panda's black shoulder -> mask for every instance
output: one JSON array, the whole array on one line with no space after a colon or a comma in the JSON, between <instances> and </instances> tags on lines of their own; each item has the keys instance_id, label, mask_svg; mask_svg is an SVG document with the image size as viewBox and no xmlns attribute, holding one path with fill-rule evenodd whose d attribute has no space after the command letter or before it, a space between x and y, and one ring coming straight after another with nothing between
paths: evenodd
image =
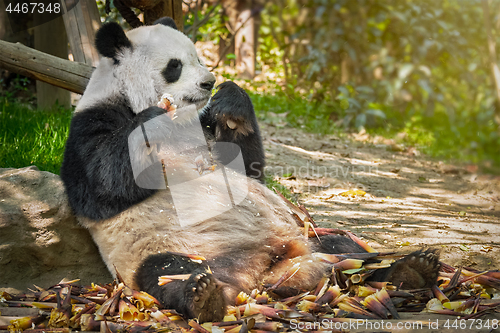
<instances>
[{"instance_id":1,"label":"panda's black shoulder","mask_svg":"<svg viewBox=\"0 0 500 333\"><path fill-rule=\"evenodd\" d=\"M133 112L128 108L122 105L113 103L104 103L102 104L93 106L77 112L73 116L67 141L65 154L72 154L87 155L99 152L94 149L107 137L116 134L116 129L123 128L127 123L131 121L134 116ZM65 158L62 166L61 173L63 177L70 176L67 169L69 160Z\"/></svg>"},{"instance_id":2,"label":"panda's black shoulder","mask_svg":"<svg viewBox=\"0 0 500 333\"><path fill-rule=\"evenodd\" d=\"M117 103L104 103L80 111L75 114L72 120L61 169L61 178L64 184L70 205L76 215L85 217L95 220L103 220L119 213L152 195L155 191L141 188L136 185L131 166L128 149L128 136L135 126L137 116L125 105Z\"/></svg>"}]
</instances>

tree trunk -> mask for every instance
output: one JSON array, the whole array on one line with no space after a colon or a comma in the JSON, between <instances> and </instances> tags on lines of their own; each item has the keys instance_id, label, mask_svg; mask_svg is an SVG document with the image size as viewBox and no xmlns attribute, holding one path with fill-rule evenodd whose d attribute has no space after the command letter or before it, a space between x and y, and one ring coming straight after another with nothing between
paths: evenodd
<instances>
[{"instance_id":1,"label":"tree trunk","mask_svg":"<svg viewBox=\"0 0 500 333\"><path fill-rule=\"evenodd\" d=\"M500 109L498 106L500 106L500 70L497 63L496 50L496 43L492 35L492 31L489 13L489 9L488 0L482 0L483 11L484 23L486 31L488 43L489 58L493 79L495 85L496 91L497 101L497 114L500 114Z\"/></svg>"},{"instance_id":2,"label":"tree trunk","mask_svg":"<svg viewBox=\"0 0 500 333\"><path fill-rule=\"evenodd\" d=\"M232 29L236 34L234 40L234 44L236 60L236 67L239 77L245 79L252 79L255 75L256 51L257 32L256 25L258 21L256 18L259 14L258 6L260 6L258 2L254 0L225 0L223 4L224 9L229 19L229 23Z\"/></svg>"},{"instance_id":3,"label":"tree trunk","mask_svg":"<svg viewBox=\"0 0 500 333\"><path fill-rule=\"evenodd\" d=\"M35 27L35 48L40 51L65 59L68 57L68 41L66 35L65 28L62 16L60 16L55 19ZM71 107L70 92L64 89L58 88L52 85L43 82L37 81L36 85L37 91L37 107L40 109L52 109L56 103L60 106L67 108Z\"/></svg>"},{"instance_id":4,"label":"tree trunk","mask_svg":"<svg viewBox=\"0 0 500 333\"><path fill-rule=\"evenodd\" d=\"M249 7L239 13L238 20L238 25L242 25L242 28L236 33L235 41L236 67L240 78L247 79L252 79L255 75L255 62L256 58L255 49L255 20L252 16L252 11Z\"/></svg>"},{"instance_id":5,"label":"tree trunk","mask_svg":"<svg viewBox=\"0 0 500 333\"><path fill-rule=\"evenodd\" d=\"M27 46L32 47L34 46L33 36L30 33L31 29L29 29L33 22L33 16L31 13L21 15L15 19L6 11L5 2L0 1L0 41L15 42L19 42ZM36 80L31 80L25 85L23 82L23 90L15 89L15 82L17 82L17 73L4 68L0 65L0 87L0 94L4 90L14 93L13 97L21 101L25 100L29 100L35 95L36 87Z\"/></svg>"},{"instance_id":6,"label":"tree trunk","mask_svg":"<svg viewBox=\"0 0 500 333\"><path fill-rule=\"evenodd\" d=\"M342 52L344 53L341 53L341 78L340 82L342 85L347 83L350 79L349 70L349 64L350 60L349 56L346 52Z\"/></svg>"},{"instance_id":7,"label":"tree trunk","mask_svg":"<svg viewBox=\"0 0 500 333\"><path fill-rule=\"evenodd\" d=\"M156 20L165 16L171 17L175 22L180 32L184 32L184 25L182 7L182 0L161 0L157 5L152 8L144 10L144 24L148 25L152 24Z\"/></svg>"}]
</instances>

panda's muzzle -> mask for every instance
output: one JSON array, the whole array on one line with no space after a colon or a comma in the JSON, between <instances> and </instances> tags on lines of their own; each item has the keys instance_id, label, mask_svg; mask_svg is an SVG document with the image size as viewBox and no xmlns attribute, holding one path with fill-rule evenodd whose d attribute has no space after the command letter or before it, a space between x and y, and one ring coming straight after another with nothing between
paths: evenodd
<instances>
[{"instance_id":1,"label":"panda's muzzle","mask_svg":"<svg viewBox=\"0 0 500 333\"><path fill-rule=\"evenodd\" d=\"M183 101L189 104L197 104L201 102L207 102L210 97L210 95L209 94L201 98L187 97L182 98Z\"/></svg>"},{"instance_id":2,"label":"panda's muzzle","mask_svg":"<svg viewBox=\"0 0 500 333\"><path fill-rule=\"evenodd\" d=\"M214 80L209 80L211 81L206 81L199 84L199 87L210 92L211 92L214 86L216 81Z\"/></svg>"}]
</instances>

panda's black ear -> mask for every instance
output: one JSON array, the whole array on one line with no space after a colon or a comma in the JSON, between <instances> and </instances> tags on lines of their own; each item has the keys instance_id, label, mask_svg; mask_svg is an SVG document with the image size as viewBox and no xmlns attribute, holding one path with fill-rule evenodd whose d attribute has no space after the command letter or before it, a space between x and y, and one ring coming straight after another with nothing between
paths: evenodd
<instances>
[{"instance_id":1,"label":"panda's black ear","mask_svg":"<svg viewBox=\"0 0 500 333\"><path fill-rule=\"evenodd\" d=\"M178 28L175 22L172 18L168 17L164 17L159 19L154 22L154 25L158 24L162 24L163 25L168 26L175 29L176 30L178 30Z\"/></svg>"},{"instance_id":2,"label":"panda's black ear","mask_svg":"<svg viewBox=\"0 0 500 333\"><path fill-rule=\"evenodd\" d=\"M125 33L119 24L114 22L104 24L97 32L96 35L95 44L98 52L102 55L109 58L115 58L119 50L123 48L131 48L132 46L130 40L126 37Z\"/></svg>"}]
</instances>

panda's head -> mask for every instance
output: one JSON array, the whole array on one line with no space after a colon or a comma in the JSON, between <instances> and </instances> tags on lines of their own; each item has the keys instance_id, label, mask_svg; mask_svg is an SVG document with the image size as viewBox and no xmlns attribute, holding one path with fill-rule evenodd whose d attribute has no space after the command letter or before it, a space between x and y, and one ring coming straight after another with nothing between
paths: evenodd
<instances>
[{"instance_id":1,"label":"panda's head","mask_svg":"<svg viewBox=\"0 0 500 333\"><path fill-rule=\"evenodd\" d=\"M125 98L135 113L157 104L163 94L167 93L173 96L175 105L179 108L194 104L199 110L206 104L211 95L212 89L215 83L215 77L200 60L194 45L191 40L177 29L172 19L166 18L157 21L155 25L140 27L125 33L117 23L107 23L100 28L96 35L96 47L102 57L77 108L77 111L95 104Z\"/></svg>"}]
</instances>

